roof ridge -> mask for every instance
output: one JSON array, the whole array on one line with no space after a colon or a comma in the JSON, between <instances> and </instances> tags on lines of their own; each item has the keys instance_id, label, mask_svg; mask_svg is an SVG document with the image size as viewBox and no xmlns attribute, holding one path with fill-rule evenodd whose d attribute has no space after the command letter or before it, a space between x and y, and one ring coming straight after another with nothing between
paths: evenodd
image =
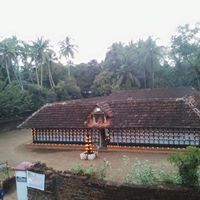
<instances>
[{"instance_id":1,"label":"roof ridge","mask_svg":"<svg viewBox=\"0 0 200 200\"><path fill-rule=\"evenodd\" d=\"M126 104L128 102L173 102L180 101L184 101L183 98L156 98L142 99L143 98L139 99L129 98L127 99L111 100L107 100L106 103L124 103Z\"/></svg>"},{"instance_id":2,"label":"roof ridge","mask_svg":"<svg viewBox=\"0 0 200 200\"><path fill-rule=\"evenodd\" d=\"M24 121L20 124L16 127L19 128L20 128L25 124L33 117L37 114L43 109L46 107L51 106L54 104L52 103L46 103L46 104L41 107L41 108L36 111L31 115Z\"/></svg>"},{"instance_id":3,"label":"roof ridge","mask_svg":"<svg viewBox=\"0 0 200 200\"><path fill-rule=\"evenodd\" d=\"M100 107L103 111L104 112L110 117L114 116L113 115L112 110L109 104L109 101L104 101L96 103L96 106Z\"/></svg>"},{"instance_id":4,"label":"roof ridge","mask_svg":"<svg viewBox=\"0 0 200 200\"><path fill-rule=\"evenodd\" d=\"M200 118L200 111L189 99L184 97L183 99L186 105L187 105L196 113L199 118Z\"/></svg>"}]
</instances>

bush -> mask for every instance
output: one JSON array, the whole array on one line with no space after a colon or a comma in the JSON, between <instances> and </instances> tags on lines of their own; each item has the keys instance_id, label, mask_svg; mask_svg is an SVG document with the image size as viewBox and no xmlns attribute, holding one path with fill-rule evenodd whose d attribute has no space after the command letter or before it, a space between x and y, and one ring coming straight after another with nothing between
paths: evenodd
<instances>
[{"instance_id":1,"label":"bush","mask_svg":"<svg viewBox=\"0 0 200 200\"><path fill-rule=\"evenodd\" d=\"M85 167L82 165L78 164L76 165L73 167L72 167L70 171L74 174L81 175L83 175L90 176L90 177L95 175L95 170L93 166Z\"/></svg>"},{"instance_id":2,"label":"bush","mask_svg":"<svg viewBox=\"0 0 200 200\"><path fill-rule=\"evenodd\" d=\"M27 86L26 91L28 92L32 102L33 102L34 108L33 110L35 111L36 110L42 106L47 103L56 101L56 96L55 92L51 89L43 88L43 89L36 85L30 84L28 85Z\"/></svg>"},{"instance_id":3,"label":"bush","mask_svg":"<svg viewBox=\"0 0 200 200\"><path fill-rule=\"evenodd\" d=\"M12 82L12 83L8 85L4 85L2 81L0 81L0 120L7 119L13 119L29 115L32 112L33 108L33 103L31 98L28 92L26 91L22 91L16 82Z\"/></svg>"},{"instance_id":4,"label":"bush","mask_svg":"<svg viewBox=\"0 0 200 200\"><path fill-rule=\"evenodd\" d=\"M75 79L71 78L72 79L67 79L64 81L59 81L59 82L54 89L55 92L57 96L57 100L59 101L69 99L76 99L81 97L81 94L80 89L77 85Z\"/></svg>"},{"instance_id":5,"label":"bush","mask_svg":"<svg viewBox=\"0 0 200 200\"><path fill-rule=\"evenodd\" d=\"M106 178L109 168L111 167L110 162L105 159L103 161L103 165L100 166L97 170L97 176L98 178L103 180L104 179Z\"/></svg>"},{"instance_id":6,"label":"bush","mask_svg":"<svg viewBox=\"0 0 200 200\"><path fill-rule=\"evenodd\" d=\"M78 164L73 167L72 167L70 171L74 174L79 175L85 175L91 177L91 176L95 177L99 179L105 179L107 175L108 170L110 167L110 163L105 159L104 159L103 164L102 166L101 164L99 168L93 168L95 167L91 165L88 167L86 167L80 164Z\"/></svg>"},{"instance_id":7,"label":"bush","mask_svg":"<svg viewBox=\"0 0 200 200\"><path fill-rule=\"evenodd\" d=\"M125 159L125 156L123 159L127 168L129 168L127 175L124 178L124 182L130 184L142 184L149 185L168 184L178 184L180 183L180 179L177 173L173 171L166 171L166 167L163 164L159 166L156 166L150 163L151 162L147 160L143 161L138 160L129 166L128 165L128 159Z\"/></svg>"},{"instance_id":8,"label":"bush","mask_svg":"<svg viewBox=\"0 0 200 200\"><path fill-rule=\"evenodd\" d=\"M171 163L173 163L177 168L178 166L178 171L181 178L181 181L182 185L192 187L197 186L199 182L198 179L198 168L200 165L200 149L196 147L190 147L192 146L188 147L187 148L185 152L183 152L175 153L171 155L170 155L169 159Z\"/></svg>"}]
</instances>

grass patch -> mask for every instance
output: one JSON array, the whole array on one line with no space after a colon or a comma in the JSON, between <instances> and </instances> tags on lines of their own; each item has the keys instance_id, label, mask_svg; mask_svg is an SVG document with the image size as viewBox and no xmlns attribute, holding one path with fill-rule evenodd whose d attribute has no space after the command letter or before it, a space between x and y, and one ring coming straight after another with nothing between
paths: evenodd
<instances>
[{"instance_id":1,"label":"grass patch","mask_svg":"<svg viewBox=\"0 0 200 200\"><path fill-rule=\"evenodd\" d=\"M170 155L169 158L170 162L175 166L177 167L179 175L181 179L181 184L185 186L192 187L197 187L200 185L199 176L200 158L200 150L198 147L190 146L186 148L186 151L182 152L178 152Z\"/></svg>"},{"instance_id":2,"label":"grass patch","mask_svg":"<svg viewBox=\"0 0 200 200\"><path fill-rule=\"evenodd\" d=\"M96 168L92 165L91 165L88 167L86 167L80 164L78 164L73 167L72 167L70 171L74 174L79 175L83 175L87 176L92 177L92 176L102 180L106 178L109 168L110 170L110 165L109 160L108 162L105 158L102 165L101 165L97 168Z\"/></svg>"},{"instance_id":3,"label":"grass patch","mask_svg":"<svg viewBox=\"0 0 200 200\"><path fill-rule=\"evenodd\" d=\"M95 174L95 169L92 165L88 167L86 167L80 164L76 164L78 165L73 166L70 171L74 174L79 175L94 176Z\"/></svg>"},{"instance_id":4,"label":"grass patch","mask_svg":"<svg viewBox=\"0 0 200 200\"><path fill-rule=\"evenodd\" d=\"M12 176L14 176L14 171L9 168L8 169L6 168L0 168L0 183L1 183L8 178Z\"/></svg>"},{"instance_id":5,"label":"grass patch","mask_svg":"<svg viewBox=\"0 0 200 200\"><path fill-rule=\"evenodd\" d=\"M131 164L128 157L124 156L123 159L124 164L126 169L129 169L126 171L128 171L124 178L124 183L133 184L155 185L167 184L171 184L178 185L182 182L180 182L180 177L177 172L178 171L172 170L167 170L165 165L166 164L162 163L158 166L153 164L149 161L147 160L143 161L137 160Z\"/></svg>"}]
</instances>

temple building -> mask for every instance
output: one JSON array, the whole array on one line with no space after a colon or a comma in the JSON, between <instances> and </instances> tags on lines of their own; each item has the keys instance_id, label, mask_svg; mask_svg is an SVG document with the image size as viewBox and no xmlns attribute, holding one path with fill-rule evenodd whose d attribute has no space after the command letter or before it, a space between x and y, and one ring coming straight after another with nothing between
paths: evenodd
<instances>
[{"instance_id":1,"label":"temple building","mask_svg":"<svg viewBox=\"0 0 200 200\"><path fill-rule=\"evenodd\" d=\"M200 93L191 87L180 87L178 88L140 89L128 91L120 91L105 97L100 97L84 99L72 100L47 104L34 113L22 123L19 127L32 129L33 144L63 144L67 145L72 144L82 145L85 144L87 136L91 137L93 144L103 148L111 146L134 146L177 147L185 147L189 145L200 146Z\"/></svg>"}]
</instances>

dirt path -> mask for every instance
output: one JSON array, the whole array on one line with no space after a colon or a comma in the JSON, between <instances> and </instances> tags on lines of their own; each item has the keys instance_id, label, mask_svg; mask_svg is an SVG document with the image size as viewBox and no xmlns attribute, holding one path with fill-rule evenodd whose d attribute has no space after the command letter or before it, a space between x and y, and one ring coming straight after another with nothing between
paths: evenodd
<instances>
[{"instance_id":1,"label":"dirt path","mask_svg":"<svg viewBox=\"0 0 200 200\"><path fill-rule=\"evenodd\" d=\"M44 162L48 165L58 170L64 170L72 168L76 164L81 164L86 166L93 165L97 167L103 163L104 158L111 163L111 168L109 178L121 181L123 175L126 171L123 164L122 160L123 154L129 157L131 162L137 159L142 160L151 160L154 164L159 164L162 159L166 161L167 155L165 154L160 154L124 152L100 152L98 158L93 161L81 161L79 158L80 151L66 151L44 150L32 150L26 148L25 144L31 141L31 134L30 130L22 129L24 130L15 130L7 132L0 133L0 161L8 161L10 166L15 167L19 163L23 161L28 161L32 162L39 161ZM15 192L11 192L11 194L6 197L5 200L12 200L17 198Z\"/></svg>"}]
</instances>

